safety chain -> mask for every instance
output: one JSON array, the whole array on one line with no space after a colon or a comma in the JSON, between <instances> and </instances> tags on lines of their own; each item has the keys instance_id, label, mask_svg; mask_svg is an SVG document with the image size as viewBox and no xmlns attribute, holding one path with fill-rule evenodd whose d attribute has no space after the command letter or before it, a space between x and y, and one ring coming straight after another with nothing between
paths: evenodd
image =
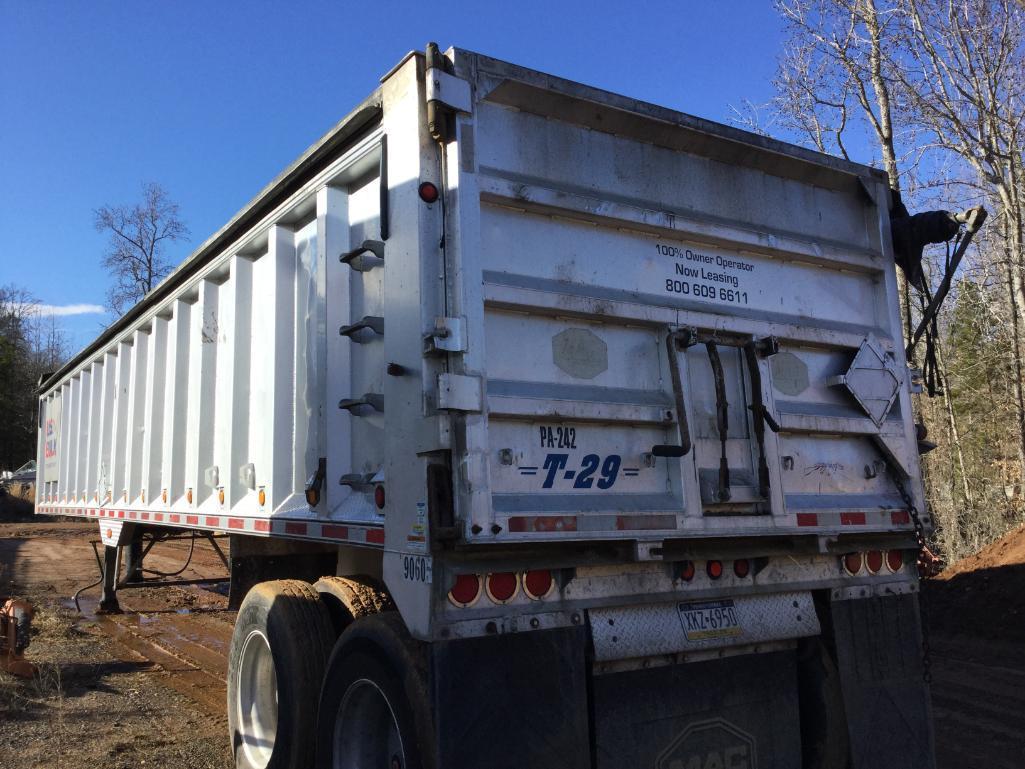
<instances>
[{"instance_id":1,"label":"safety chain","mask_svg":"<svg viewBox=\"0 0 1025 769\"><path fill-rule=\"evenodd\" d=\"M931 651L929 639L929 616L928 593L926 586L929 577L928 566L923 573L920 573L919 603L921 620L923 679L926 684L931 684L932 680L931 665ZM926 545L925 531L918 511L898 472L891 468L891 474L898 492L907 508L913 523L915 534L919 548L917 563L927 563L932 556Z\"/></svg>"}]
</instances>

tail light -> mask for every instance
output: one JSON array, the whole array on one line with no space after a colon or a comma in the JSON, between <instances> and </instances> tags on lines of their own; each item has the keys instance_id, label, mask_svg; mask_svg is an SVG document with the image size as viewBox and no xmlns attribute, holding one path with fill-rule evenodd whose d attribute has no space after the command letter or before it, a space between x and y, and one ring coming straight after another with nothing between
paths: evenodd
<instances>
[{"instance_id":1,"label":"tail light","mask_svg":"<svg viewBox=\"0 0 1025 769\"><path fill-rule=\"evenodd\" d=\"M548 596L554 587L554 580L551 571L547 570L533 570L524 573L522 579L523 588L526 595L533 600L539 600Z\"/></svg>"},{"instance_id":2,"label":"tail light","mask_svg":"<svg viewBox=\"0 0 1025 769\"><path fill-rule=\"evenodd\" d=\"M842 565L845 572L852 576L857 575L862 570L863 562L862 554L857 552L851 552L842 557Z\"/></svg>"},{"instance_id":3,"label":"tail light","mask_svg":"<svg viewBox=\"0 0 1025 769\"><path fill-rule=\"evenodd\" d=\"M519 583L518 576L514 573L509 572L505 573L496 573L488 574L486 578L486 589L488 596L493 602L501 604L506 603L512 599L518 591Z\"/></svg>"},{"instance_id":4,"label":"tail light","mask_svg":"<svg viewBox=\"0 0 1025 769\"><path fill-rule=\"evenodd\" d=\"M426 203L431 204L437 201L440 197L440 193L436 185L428 181L425 181L420 184L418 188L419 197Z\"/></svg>"},{"instance_id":5,"label":"tail light","mask_svg":"<svg viewBox=\"0 0 1025 769\"><path fill-rule=\"evenodd\" d=\"M376 506L379 510L383 510L385 506L385 490L383 485L377 485L374 490L374 501Z\"/></svg>"},{"instance_id":6,"label":"tail light","mask_svg":"<svg viewBox=\"0 0 1025 769\"><path fill-rule=\"evenodd\" d=\"M874 550L866 553L865 558L866 566L870 574L876 575L883 569L884 557L882 551Z\"/></svg>"},{"instance_id":7,"label":"tail light","mask_svg":"<svg viewBox=\"0 0 1025 769\"><path fill-rule=\"evenodd\" d=\"M716 580L722 576L723 568L721 561L715 560L707 561L706 568L706 572L711 579Z\"/></svg>"},{"instance_id":8,"label":"tail light","mask_svg":"<svg viewBox=\"0 0 1025 769\"><path fill-rule=\"evenodd\" d=\"M681 580L688 582L692 580L695 575L695 567L693 561L683 561L679 566L679 570L678 575Z\"/></svg>"},{"instance_id":9,"label":"tail light","mask_svg":"<svg viewBox=\"0 0 1025 769\"><path fill-rule=\"evenodd\" d=\"M473 574L463 574L457 576L454 584L448 594L449 601L459 607L464 608L476 603L480 596L482 591L482 586L480 576Z\"/></svg>"},{"instance_id":10,"label":"tail light","mask_svg":"<svg viewBox=\"0 0 1025 769\"><path fill-rule=\"evenodd\" d=\"M739 559L734 561L733 568L736 576L742 579L747 577L750 572L750 562L746 559Z\"/></svg>"},{"instance_id":11,"label":"tail light","mask_svg":"<svg viewBox=\"0 0 1025 769\"><path fill-rule=\"evenodd\" d=\"M896 572L903 568L904 562L904 554L902 550L889 550L886 554L886 565L889 571Z\"/></svg>"}]
</instances>

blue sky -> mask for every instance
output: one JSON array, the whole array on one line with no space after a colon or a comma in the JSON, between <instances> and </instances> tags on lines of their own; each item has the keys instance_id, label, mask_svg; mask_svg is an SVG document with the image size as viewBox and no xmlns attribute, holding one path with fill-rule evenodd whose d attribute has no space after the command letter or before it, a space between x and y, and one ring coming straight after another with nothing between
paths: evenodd
<instances>
[{"instance_id":1,"label":"blue sky","mask_svg":"<svg viewBox=\"0 0 1025 769\"><path fill-rule=\"evenodd\" d=\"M729 121L731 104L767 101L781 41L781 25L768 0L723 0L719 2L519 2L515 3L299 2L60 2L0 0L0 284L17 283L49 306L103 304L108 280L99 263L107 240L93 229L93 210L104 204L135 203L143 181L160 182L178 203L192 234L190 243L171 246L170 255L177 262L221 226L280 171L373 89L379 78L408 51L434 39L444 48L456 45L715 120ZM110 318L100 313L63 316L75 350L87 343Z\"/></svg>"}]
</instances>

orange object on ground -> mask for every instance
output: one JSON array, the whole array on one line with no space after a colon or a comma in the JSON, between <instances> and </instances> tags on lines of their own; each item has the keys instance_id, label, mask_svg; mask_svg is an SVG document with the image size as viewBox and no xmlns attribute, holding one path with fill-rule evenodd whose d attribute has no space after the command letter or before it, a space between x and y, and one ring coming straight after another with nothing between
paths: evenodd
<instances>
[{"instance_id":1,"label":"orange object on ground","mask_svg":"<svg viewBox=\"0 0 1025 769\"><path fill-rule=\"evenodd\" d=\"M29 644L31 619L34 613L32 607L27 601L10 599L0 609L0 669L22 677L31 678L35 672L35 666L24 659L23 653Z\"/></svg>"}]
</instances>

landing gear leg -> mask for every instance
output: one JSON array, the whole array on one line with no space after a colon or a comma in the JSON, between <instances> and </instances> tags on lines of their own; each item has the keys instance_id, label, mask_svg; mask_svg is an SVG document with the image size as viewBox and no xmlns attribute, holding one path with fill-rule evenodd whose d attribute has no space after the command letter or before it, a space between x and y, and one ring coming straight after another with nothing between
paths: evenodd
<instances>
[{"instance_id":1,"label":"landing gear leg","mask_svg":"<svg viewBox=\"0 0 1025 769\"><path fill-rule=\"evenodd\" d=\"M120 548L112 546L105 546L104 551L102 588L99 609L100 613L121 613L116 594L117 579L120 568Z\"/></svg>"},{"instance_id":2,"label":"landing gear leg","mask_svg":"<svg viewBox=\"0 0 1025 769\"><path fill-rule=\"evenodd\" d=\"M125 578L124 582L137 582L142 581L143 577L142 567L144 554L142 541L139 537L137 533L126 547Z\"/></svg>"}]
</instances>

